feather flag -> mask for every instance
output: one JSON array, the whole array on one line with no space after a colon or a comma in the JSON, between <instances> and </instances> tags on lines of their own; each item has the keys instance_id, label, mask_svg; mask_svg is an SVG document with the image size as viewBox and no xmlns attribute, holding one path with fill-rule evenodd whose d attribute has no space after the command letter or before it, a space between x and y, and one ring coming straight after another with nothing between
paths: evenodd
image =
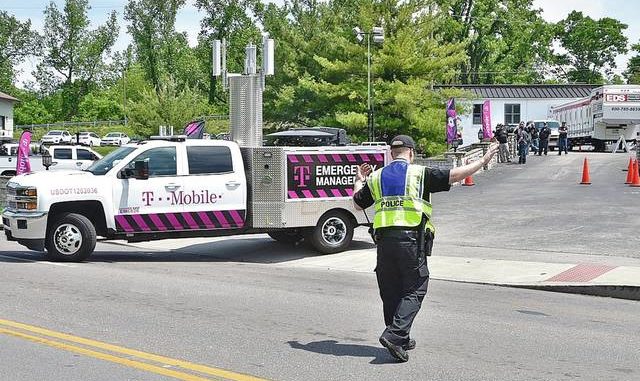
<instances>
[{"instance_id":1,"label":"feather flag","mask_svg":"<svg viewBox=\"0 0 640 381\"><path fill-rule=\"evenodd\" d=\"M455 98L450 98L446 103L446 120L447 122L446 126L447 130L447 144L452 144L457 138L457 116L455 104Z\"/></svg>"},{"instance_id":2,"label":"feather flag","mask_svg":"<svg viewBox=\"0 0 640 381\"><path fill-rule=\"evenodd\" d=\"M187 124L184 129L184 135L186 135L188 139L202 139L204 134L205 120L199 120L197 121L192 121Z\"/></svg>"},{"instance_id":3,"label":"feather flag","mask_svg":"<svg viewBox=\"0 0 640 381\"><path fill-rule=\"evenodd\" d=\"M16 175L19 175L31 172L31 168L29 158L31 135L31 131L24 131L21 135L19 141L18 154L16 166Z\"/></svg>"}]
</instances>

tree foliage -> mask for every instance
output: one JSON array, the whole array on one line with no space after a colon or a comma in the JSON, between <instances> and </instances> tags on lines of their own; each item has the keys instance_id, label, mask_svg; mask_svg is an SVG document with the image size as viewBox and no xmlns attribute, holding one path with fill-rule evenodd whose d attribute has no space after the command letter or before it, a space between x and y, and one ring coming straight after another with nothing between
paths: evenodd
<instances>
[{"instance_id":1,"label":"tree foliage","mask_svg":"<svg viewBox=\"0 0 640 381\"><path fill-rule=\"evenodd\" d=\"M27 56L39 54L40 50L40 37L36 32L31 30L31 24L30 20L23 23L5 11L0 11L0 89L8 90L12 85L15 78L15 67L21 63Z\"/></svg>"},{"instance_id":2,"label":"tree foliage","mask_svg":"<svg viewBox=\"0 0 640 381\"><path fill-rule=\"evenodd\" d=\"M50 93L58 91L62 92L62 103L59 115L68 119L73 118L78 113L78 106L83 97L97 87L105 74L110 73L104 62L105 56L109 53L118 35L119 30L117 24L115 11L110 13L107 22L93 30L89 30L89 20L86 14L90 7L87 0L66 0L63 10L59 10L56 3L51 2L44 12L45 18L45 26L43 42L45 51L42 62L38 67L37 78L42 89Z\"/></svg>"},{"instance_id":3,"label":"tree foliage","mask_svg":"<svg viewBox=\"0 0 640 381\"><path fill-rule=\"evenodd\" d=\"M628 84L640 84L640 43L632 45L631 50L635 51L636 55L630 58L627 67L627 69L624 74Z\"/></svg>"},{"instance_id":4,"label":"tree foliage","mask_svg":"<svg viewBox=\"0 0 640 381\"><path fill-rule=\"evenodd\" d=\"M541 10L533 8L533 0L440 0L437 6L446 10L445 21L440 33L447 41L466 41L467 60L460 65L460 74L459 79L461 83L530 83L543 81L542 68L551 58L551 41L553 37L553 26L542 19Z\"/></svg>"},{"instance_id":5,"label":"tree foliage","mask_svg":"<svg viewBox=\"0 0 640 381\"><path fill-rule=\"evenodd\" d=\"M618 54L626 54L628 38L622 33L628 26L615 19L607 17L595 20L577 11L572 11L565 19L559 22L557 36L567 53L558 55L561 64L570 65L567 74L568 80L572 82L591 83L604 83L604 74L611 75L611 69L616 67L615 59Z\"/></svg>"},{"instance_id":6,"label":"tree foliage","mask_svg":"<svg viewBox=\"0 0 640 381\"><path fill-rule=\"evenodd\" d=\"M186 34L176 32L175 27L176 16L179 9L185 4L185 0L130 0L125 9L125 20L129 21L128 30L133 39L136 56L144 69L148 79L157 90L161 85L161 79L169 74L175 76L184 70L180 70L184 64L189 62L189 58L185 59L191 53L187 42Z\"/></svg>"},{"instance_id":7,"label":"tree foliage","mask_svg":"<svg viewBox=\"0 0 640 381\"><path fill-rule=\"evenodd\" d=\"M15 108L16 124L42 123L71 120L121 120L127 118L138 136L157 134L159 125L174 126L177 132L190 118L227 112L227 95L212 74L212 41L227 40L227 69L233 73L243 72L246 44L260 45L265 31L276 41L275 76L267 77L264 97L264 122L269 129L303 125L344 127L355 141L368 140L367 40L357 41L352 30L356 26L369 33L375 25L384 27L385 43L371 45L371 93L376 139L386 139L399 132L414 135L422 151L432 155L444 150L444 101L451 96L470 96L453 90L433 91L434 84L475 83L561 83L569 81L622 83L623 77L612 75L616 56L626 52L625 25L611 18L595 20L574 11L558 24L546 23L532 0L411 0L405 1L369 0L288 0L280 3L257 0L195 0L191 2L200 12L202 20L191 20L194 28L200 27L197 46L189 46L186 32L176 32L176 18L187 0L127 0L124 15L132 43L126 51L111 53L118 31L114 12L110 13L106 23L91 30L87 14L89 0L66 0L61 9L53 2L46 9L42 53L38 53L38 38L28 22L20 22L5 12L0 12L0 73L0 87L13 80L16 67L28 54L39 54L41 61L36 74L37 87L15 93L22 101ZM624 78L630 83L640 83L640 53L630 59ZM208 123L211 133L226 127L226 123ZM638 53L640 44L632 46Z\"/></svg>"}]
</instances>

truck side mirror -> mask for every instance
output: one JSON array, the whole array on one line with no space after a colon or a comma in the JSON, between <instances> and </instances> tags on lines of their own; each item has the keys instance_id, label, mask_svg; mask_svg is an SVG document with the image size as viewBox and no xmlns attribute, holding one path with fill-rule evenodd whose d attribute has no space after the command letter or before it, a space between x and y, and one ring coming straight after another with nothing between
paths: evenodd
<instances>
[{"instance_id":1,"label":"truck side mirror","mask_svg":"<svg viewBox=\"0 0 640 381\"><path fill-rule=\"evenodd\" d=\"M137 179L143 180L147 180L149 177L149 162L144 160L134 161L134 177Z\"/></svg>"}]
</instances>

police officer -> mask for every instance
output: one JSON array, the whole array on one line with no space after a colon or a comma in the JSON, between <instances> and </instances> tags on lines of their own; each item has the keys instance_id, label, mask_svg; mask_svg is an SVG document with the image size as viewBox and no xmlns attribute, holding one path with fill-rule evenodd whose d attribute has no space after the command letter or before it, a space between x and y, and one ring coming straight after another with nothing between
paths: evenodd
<instances>
[{"instance_id":1,"label":"police officer","mask_svg":"<svg viewBox=\"0 0 640 381\"><path fill-rule=\"evenodd\" d=\"M498 143L491 144L486 154L479 160L467 165L449 170L434 169L412 164L415 157L415 142L410 136L398 135L391 142L391 155L393 159L388 165L372 173L371 167L366 163L359 166L354 186L354 202L357 209L365 209L375 204L375 215L373 225L377 247L377 260L376 273L383 309L386 328L378 341L399 361L406 362L409 358L406 351L414 348L416 344L410 337L410 329L427 291L429 276L426 258L430 253L435 230L431 222L432 207L430 194L441 191L448 191L452 183L460 181L474 173L488 163L498 150ZM369 181L365 183L365 179L370 175Z\"/></svg>"}]
</instances>

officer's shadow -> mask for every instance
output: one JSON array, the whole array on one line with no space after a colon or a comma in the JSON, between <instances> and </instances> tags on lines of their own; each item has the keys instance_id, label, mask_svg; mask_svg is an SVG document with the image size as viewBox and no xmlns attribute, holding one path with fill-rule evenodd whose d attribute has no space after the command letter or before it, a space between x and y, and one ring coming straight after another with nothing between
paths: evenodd
<instances>
[{"instance_id":1,"label":"officer's shadow","mask_svg":"<svg viewBox=\"0 0 640 381\"><path fill-rule=\"evenodd\" d=\"M370 364L384 364L397 363L397 361L393 359L385 348L366 345L352 344L343 344L339 343L335 340L323 340L303 344L297 341L288 341L287 343L294 349L299 349L321 354L337 356L364 357L373 357L372 361L370 361Z\"/></svg>"}]
</instances>

